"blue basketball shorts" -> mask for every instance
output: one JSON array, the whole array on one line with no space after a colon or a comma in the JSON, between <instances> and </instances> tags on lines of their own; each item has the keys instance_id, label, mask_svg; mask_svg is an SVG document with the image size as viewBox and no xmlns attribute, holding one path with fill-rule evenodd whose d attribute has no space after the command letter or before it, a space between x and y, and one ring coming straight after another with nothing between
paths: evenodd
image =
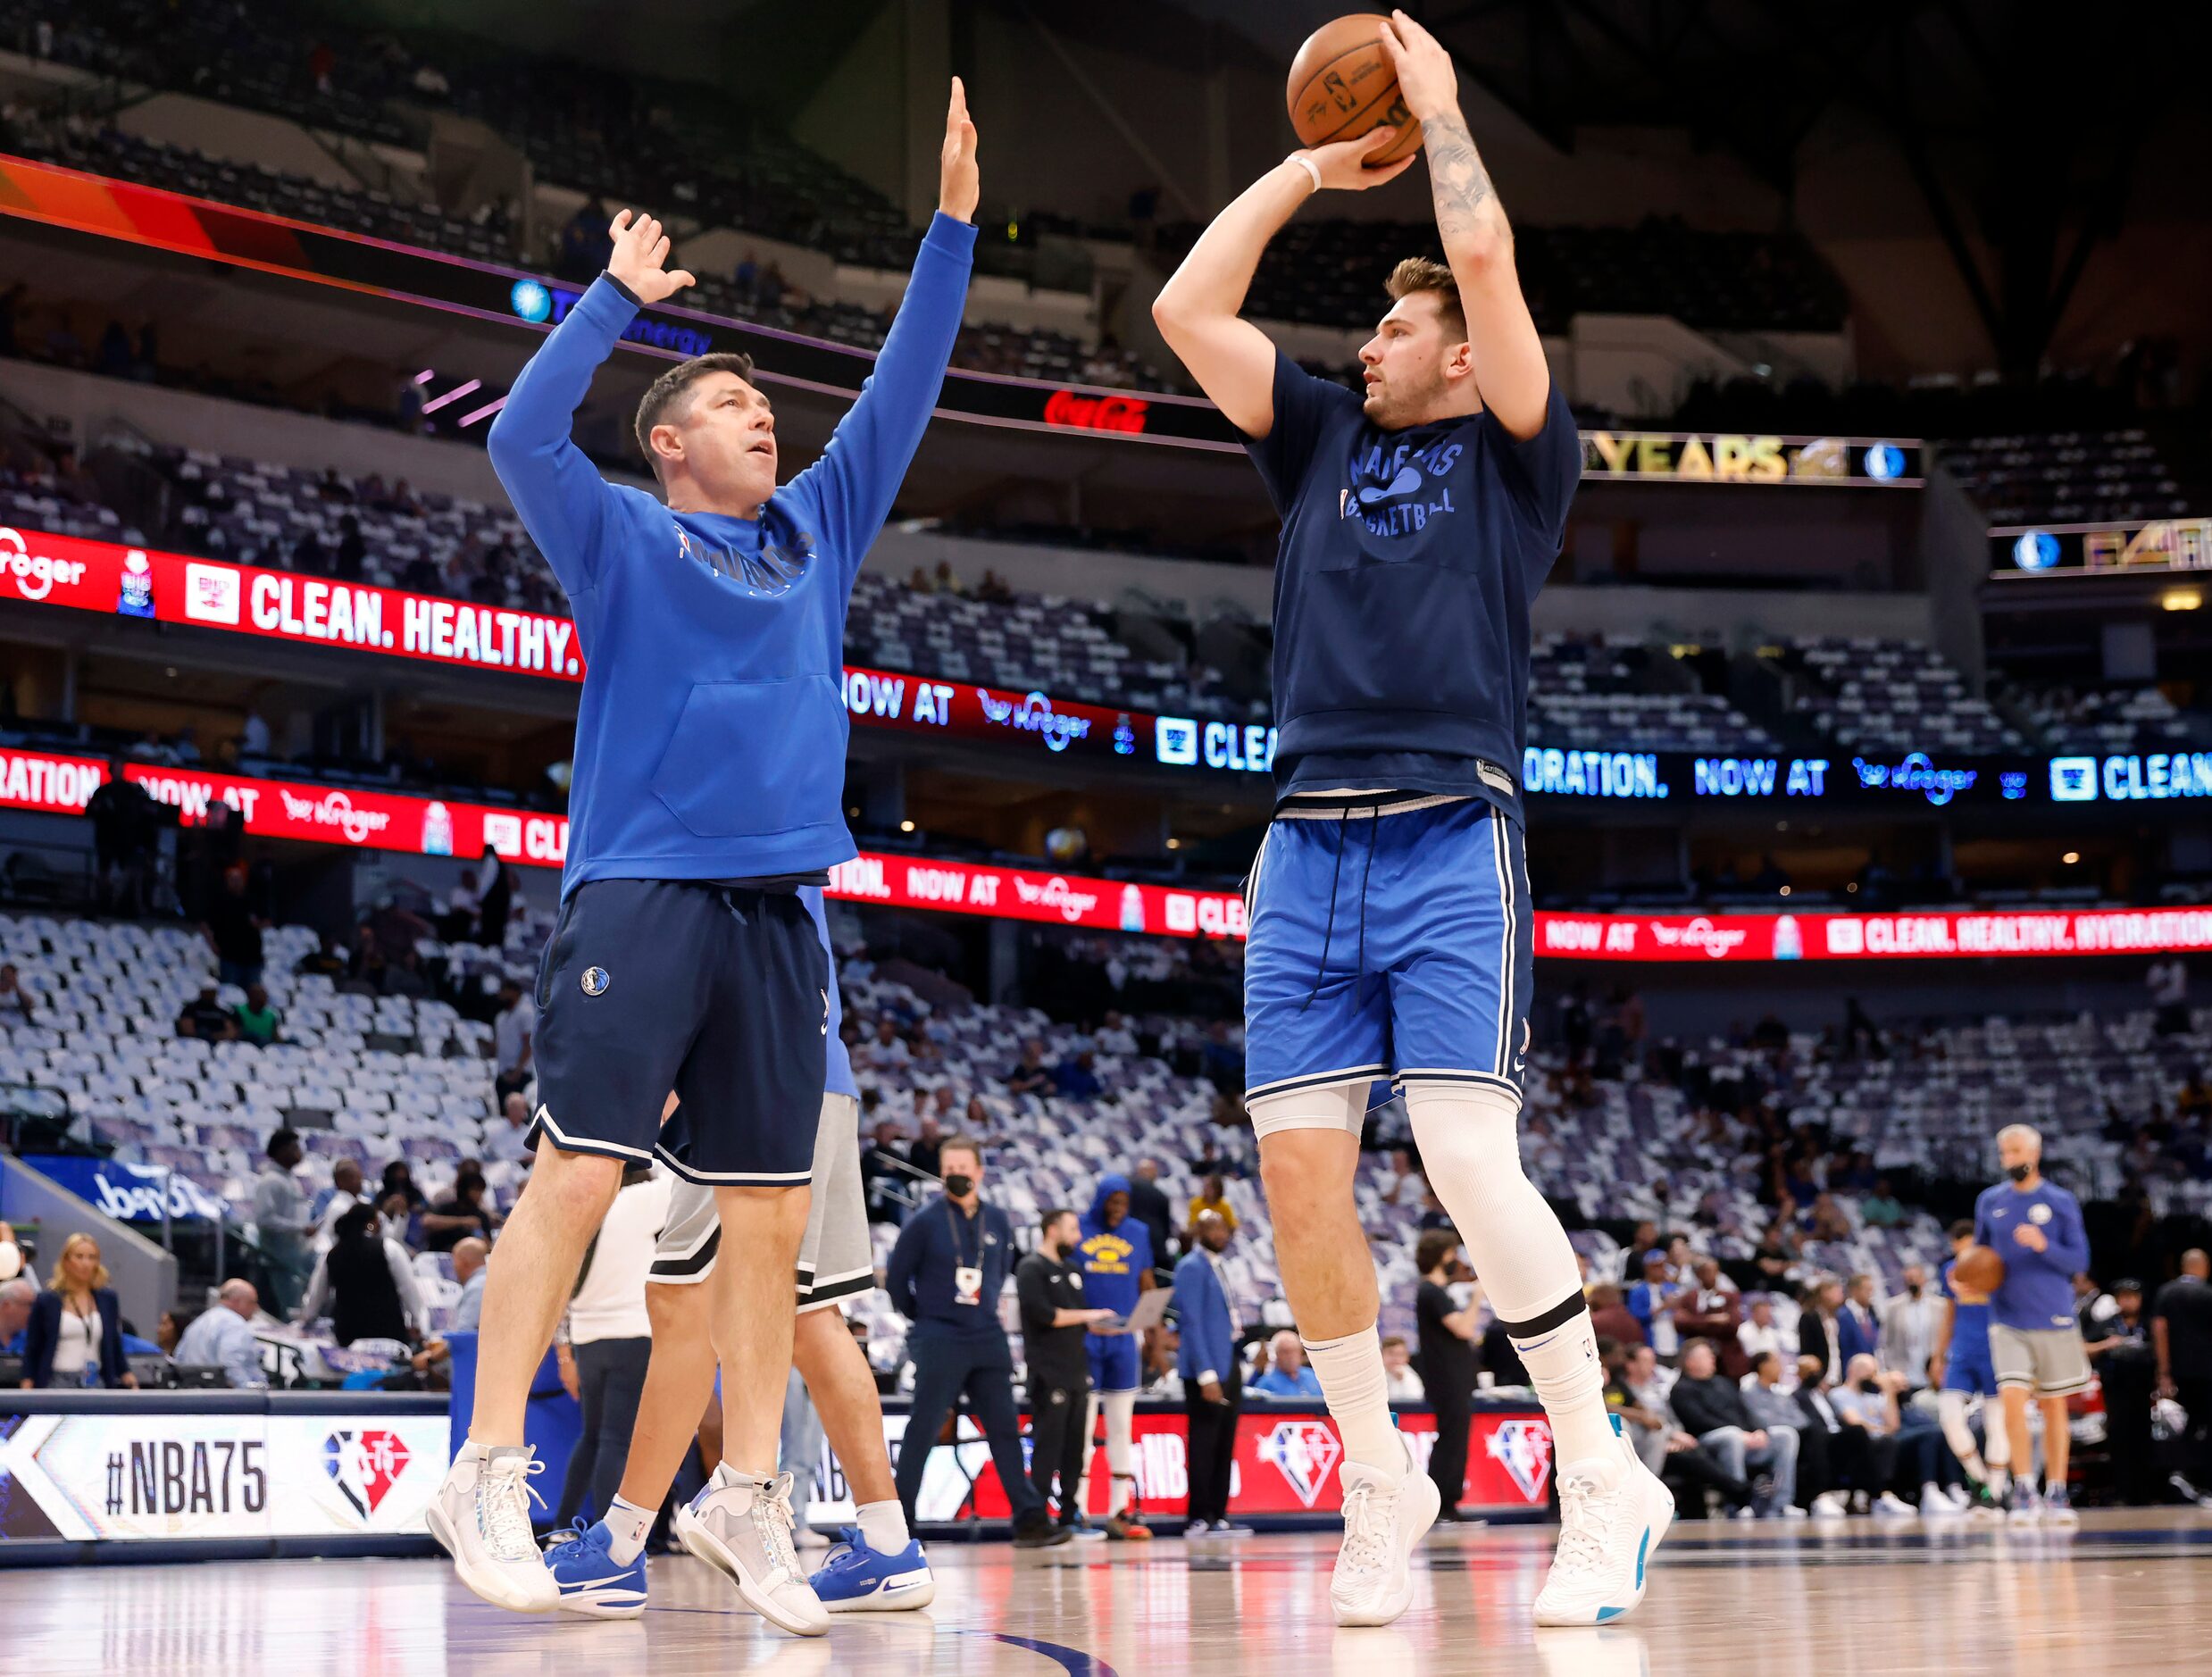
<instances>
[{"instance_id":1,"label":"blue basketball shorts","mask_svg":"<svg viewBox=\"0 0 2212 1677\"><path fill-rule=\"evenodd\" d=\"M1993 1397L1999 1389L1986 1328L1977 1332L1957 1329L1946 1353L1942 1390Z\"/></svg>"},{"instance_id":2,"label":"blue basketball shorts","mask_svg":"<svg viewBox=\"0 0 2212 1677\"><path fill-rule=\"evenodd\" d=\"M1104 1393L1138 1390L1141 1385L1139 1353L1139 1336L1132 1334L1105 1336L1093 1334L1085 1336L1092 1390Z\"/></svg>"},{"instance_id":3,"label":"blue basketball shorts","mask_svg":"<svg viewBox=\"0 0 2212 1677\"><path fill-rule=\"evenodd\" d=\"M1249 933L1246 957L1247 1100L1383 1080L1395 1086L1474 1084L1507 1091L1517 1104L1523 1093L1534 946L1523 833L1517 822L1482 799L1464 797L1376 814L1355 805L1347 814L1280 814L1268 829L1247 886Z\"/></svg>"},{"instance_id":4,"label":"blue basketball shorts","mask_svg":"<svg viewBox=\"0 0 2212 1677\"><path fill-rule=\"evenodd\" d=\"M559 1149L642 1163L657 1157L683 1180L709 1186L800 1186L810 1182L826 1075L829 964L818 931L797 892L694 882L614 879L588 881L569 893L540 963L535 1047L538 1097L529 1139L547 1139ZM661 1117L672 1089L681 1104L664 1126Z\"/></svg>"}]
</instances>

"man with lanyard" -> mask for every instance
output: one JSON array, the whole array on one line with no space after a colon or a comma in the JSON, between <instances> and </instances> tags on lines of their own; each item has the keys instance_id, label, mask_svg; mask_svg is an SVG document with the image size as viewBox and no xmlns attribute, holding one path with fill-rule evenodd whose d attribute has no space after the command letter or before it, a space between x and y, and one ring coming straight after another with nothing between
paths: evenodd
<instances>
[{"instance_id":1,"label":"man with lanyard","mask_svg":"<svg viewBox=\"0 0 2212 1677\"><path fill-rule=\"evenodd\" d=\"M1522 1170L1516 1131L1527 1062L1534 939L1516 772L1524 758L1532 601L1557 557L1581 468L1581 441L1516 278L1512 232L1459 107L1450 54L1401 10L1377 27L1407 111L1420 122L1444 264L1409 257L1390 277L1391 306L1362 351L1365 397L1299 371L1240 311L1267 244L1312 195L1388 182L1411 162L1369 168L1388 132L1295 152L1240 195L1206 230L1153 305L1164 339L1239 431L1282 520L1273 612L1277 809L1248 881L1246 1086L1285 1291L1341 1439L1344 1534L1330 1589L1338 1624L1389 1623L1415 1593L1410 1553L1438 1516L1440 1498L1396 1431L1380 1349L1377 1282L1353 1192L1364 1117L1378 1079L1401 1085L1424 1167L1548 1414L1558 1464L1562 1536L1533 1612L1539 1625L1603 1623L1635 1608L1674 1504L1610 1417L1579 1264L1557 1214Z\"/></svg>"},{"instance_id":2,"label":"man with lanyard","mask_svg":"<svg viewBox=\"0 0 2212 1677\"><path fill-rule=\"evenodd\" d=\"M1098 1414L1103 1408L1106 1424L1106 1454L1111 1481L1105 1534L1114 1539L1148 1540L1152 1535L1135 1508L1133 1412L1142 1377L1137 1337L1108 1327L1093 1330L1088 1337L1090 1396L1085 1420L1083 1468L1076 1510L1087 1521L1090 1450ZM1099 1179L1091 1205L1081 1220L1079 1251L1087 1301L1124 1319L1142 1295L1154 1288L1156 1255L1148 1226L1131 1214L1131 1194L1128 1178L1109 1172Z\"/></svg>"},{"instance_id":3,"label":"man with lanyard","mask_svg":"<svg viewBox=\"0 0 2212 1677\"><path fill-rule=\"evenodd\" d=\"M897 1462L896 1486L908 1524L913 1524L933 1447L964 1394L983 1435L1013 1514L1014 1543L1021 1548L1054 1546L1072 1539L1073 1531L1050 1522L1025 1470L1018 1412L1012 1390L1012 1354L997 1310L1016 1255L1012 1226L1002 1208L981 1201L983 1165L980 1143L963 1136L947 1139L940 1149L944 1192L918 1209L902 1231L886 1264L884 1286L893 1304L913 1324L906 1347L915 1367L913 1398Z\"/></svg>"}]
</instances>

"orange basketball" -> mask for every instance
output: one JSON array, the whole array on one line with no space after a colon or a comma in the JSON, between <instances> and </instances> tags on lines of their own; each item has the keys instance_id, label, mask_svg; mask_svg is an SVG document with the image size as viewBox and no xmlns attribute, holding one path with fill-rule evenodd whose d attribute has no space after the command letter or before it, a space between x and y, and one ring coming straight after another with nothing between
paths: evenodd
<instances>
[{"instance_id":1,"label":"orange basketball","mask_svg":"<svg viewBox=\"0 0 2212 1677\"><path fill-rule=\"evenodd\" d=\"M2005 1272L2004 1260L1996 1251L1985 1246L1974 1245L1966 1247L1957 1258L1952 1272L1954 1284L1973 1291L1991 1294L2001 1285Z\"/></svg>"},{"instance_id":2,"label":"orange basketball","mask_svg":"<svg viewBox=\"0 0 2212 1677\"><path fill-rule=\"evenodd\" d=\"M1378 156L1367 160L1370 168L1393 163L1410 154L1421 144L1421 128L1405 105L1395 73L1381 43L1380 28L1387 20L1381 14L1361 13L1340 17L1314 32L1298 49L1287 81L1290 120L1301 145L1307 147L1358 138L1383 126L1398 128L1398 139Z\"/></svg>"}]
</instances>

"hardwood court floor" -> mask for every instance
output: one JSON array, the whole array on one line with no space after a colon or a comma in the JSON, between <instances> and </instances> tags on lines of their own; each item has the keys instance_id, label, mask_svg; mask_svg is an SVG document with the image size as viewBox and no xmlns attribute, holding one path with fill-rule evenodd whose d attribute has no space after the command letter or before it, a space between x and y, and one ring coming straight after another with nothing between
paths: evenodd
<instances>
[{"instance_id":1,"label":"hardwood court floor","mask_svg":"<svg viewBox=\"0 0 2212 1677\"><path fill-rule=\"evenodd\" d=\"M1429 1673L1527 1673L1544 1677L1845 1673L2142 1673L2212 1670L2212 1515L2164 1510L2090 1512L2073 1536L1857 1520L1824 1528L1679 1523L1658 1556L1646 1603L1629 1622L1599 1631L1533 1631L1527 1610L1550 1551L1551 1531L1530 1526L1440 1532L1427 1544L1415 1610L1392 1628L1338 1631L1329 1623L1324 1592L1334 1539L1307 1535L1016 1552L1003 1545L937 1545L938 1601L922 1614L842 1618L825 1639L785 1639L739 1608L719 1576L684 1556L653 1564L653 1606L634 1623L514 1617L476 1601L439 1561L336 1560L0 1572L0 1677L74 1677L75 1673L208 1673L210 1677L581 1677L581 1673L772 1673L773 1677L925 1673L930 1677L1425 1677Z\"/></svg>"}]
</instances>

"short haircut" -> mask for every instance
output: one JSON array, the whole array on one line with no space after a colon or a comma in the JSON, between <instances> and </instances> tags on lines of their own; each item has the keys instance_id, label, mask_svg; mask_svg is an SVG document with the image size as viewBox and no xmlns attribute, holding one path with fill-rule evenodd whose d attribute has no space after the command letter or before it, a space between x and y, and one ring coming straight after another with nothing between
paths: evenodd
<instances>
[{"instance_id":1,"label":"short haircut","mask_svg":"<svg viewBox=\"0 0 2212 1677\"><path fill-rule=\"evenodd\" d=\"M1075 1214L1072 1208L1065 1206L1054 1206L1045 1211L1040 1217L1039 1226L1040 1235L1048 1233L1052 1227L1062 1219Z\"/></svg>"},{"instance_id":2,"label":"short haircut","mask_svg":"<svg viewBox=\"0 0 2212 1677\"><path fill-rule=\"evenodd\" d=\"M1769 1363L1774 1364L1779 1368L1782 1360L1778 1352L1770 1349L1760 1353L1754 1360L1753 1365L1755 1370L1764 1370Z\"/></svg>"},{"instance_id":3,"label":"short haircut","mask_svg":"<svg viewBox=\"0 0 2212 1677\"><path fill-rule=\"evenodd\" d=\"M965 1133L957 1132L941 1141L939 1147L940 1165L944 1156L957 1151L966 1151L981 1164L983 1158L983 1149L979 1140Z\"/></svg>"},{"instance_id":4,"label":"short haircut","mask_svg":"<svg viewBox=\"0 0 2212 1677\"><path fill-rule=\"evenodd\" d=\"M749 355L739 352L716 351L688 359L669 369L655 380L639 403L634 423L635 437L640 449L657 479L661 467L649 438L654 427L680 414L687 405L689 390L698 380L714 371L729 371L749 384L754 380L754 362Z\"/></svg>"},{"instance_id":5,"label":"short haircut","mask_svg":"<svg viewBox=\"0 0 2212 1677\"><path fill-rule=\"evenodd\" d=\"M1465 339L1468 329L1457 279L1446 264L1426 257L1409 257L1398 263L1386 281L1386 292L1395 301L1417 293L1432 293L1437 298L1440 318L1454 343Z\"/></svg>"},{"instance_id":6,"label":"short haircut","mask_svg":"<svg viewBox=\"0 0 2212 1677\"><path fill-rule=\"evenodd\" d=\"M1417 1272L1424 1276L1432 1271L1462 1243L1455 1230L1444 1228L1426 1230L1420 1236L1416 1245L1415 1259Z\"/></svg>"},{"instance_id":7,"label":"short haircut","mask_svg":"<svg viewBox=\"0 0 2212 1677\"><path fill-rule=\"evenodd\" d=\"M296 1131L289 1128L280 1128L271 1135L265 1146L265 1155L272 1159L288 1146L298 1142L299 1139Z\"/></svg>"},{"instance_id":8,"label":"short haircut","mask_svg":"<svg viewBox=\"0 0 2212 1677\"><path fill-rule=\"evenodd\" d=\"M2042 1146L2042 1139L2039 1131L2032 1125L2025 1123L2013 1123L2004 1126L1997 1134L1996 1140L2001 1145L2007 1137L2016 1137L2032 1145L2040 1156Z\"/></svg>"},{"instance_id":9,"label":"short haircut","mask_svg":"<svg viewBox=\"0 0 2212 1677\"><path fill-rule=\"evenodd\" d=\"M1718 1360L1718 1348L1715 1341L1708 1338L1700 1336L1691 1339L1682 1346L1682 1354L1684 1358L1691 1352L1701 1347Z\"/></svg>"},{"instance_id":10,"label":"short haircut","mask_svg":"<svg viewBox=\"0 0 2212 1677\"><path fill-rule=\"evenodd\" d=\"M1384 1336L1381 1341L1381 1348L1387 1350L1394 1346L1402 1348L1406 1347L1407 1342L1404 1336L1396 1334Z\"/></svg>"},{"instance_id":11,"label":"short haircut","mask_svg":"<svg viewBox=\"0 0 2212 1677\"><path fill-rule=\"evenodd\" d=\"M1975 1223L1970 1219L1960 1219L1951 1224L1947 1232L1949 1238L1955 1240L1961 1239L1972 1239L1975 1233Z\"/></svg>"}]
</instances>

